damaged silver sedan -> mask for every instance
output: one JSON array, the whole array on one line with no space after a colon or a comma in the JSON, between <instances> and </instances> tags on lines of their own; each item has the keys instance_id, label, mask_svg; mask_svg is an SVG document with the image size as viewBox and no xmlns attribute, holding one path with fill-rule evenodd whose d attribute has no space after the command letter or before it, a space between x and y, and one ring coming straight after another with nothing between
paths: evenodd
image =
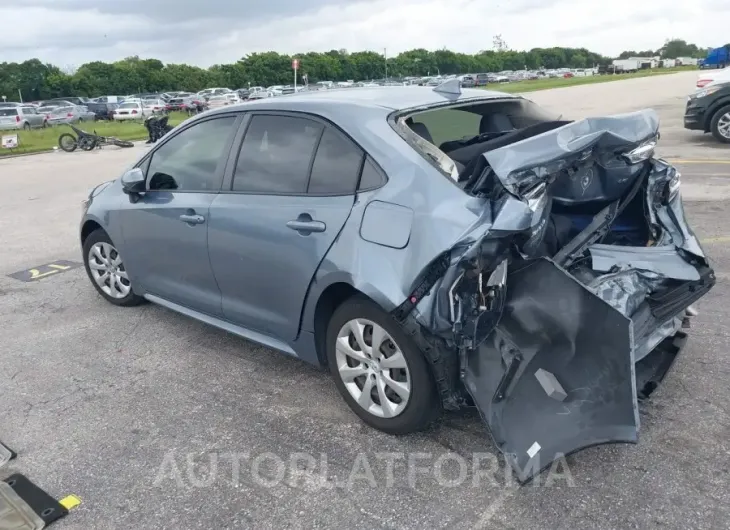
<instances>
[{"instance_id":1,"label":"damaged silver sedan","mask_svg":"<svg viewBox=\"0 0 730 530\"><path fill-rule=\"evenodd\" d=\"M524 481L559 457L596 444L637 441L639 426L637 399L646 398L663 379L684 343L694 304L716 281L702 249L686 221L679 192L681 176L673 166L652 156L659 137L657 116L651 111L576 121L561 120L521 97L480 90L461 90L457 80L438 87L391 87L323 91L247 103L198 115L175 129L116 180L96 187L85 201L80 233L86 270L93 285L106 300L123 307L150 301L330 370L345 401L366 424L397 435L424 428L443 410L476 405L499 448Z\"/></svg>"}]
</instances>

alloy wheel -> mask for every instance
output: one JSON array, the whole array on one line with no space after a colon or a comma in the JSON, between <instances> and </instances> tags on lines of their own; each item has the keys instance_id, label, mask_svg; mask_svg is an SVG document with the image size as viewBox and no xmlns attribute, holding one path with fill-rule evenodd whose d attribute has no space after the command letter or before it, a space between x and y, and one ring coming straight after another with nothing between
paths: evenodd
<instances>
[{"instance_id":1,"label":"alloy wheel","mask_svg":"<svg viewBox=\"0 0 730 530\"><path fill-rule=\"evenodd\" d=\"M725 138L730 139L730 112L725 114L718 120L717 127L719 134Z\"/></svg>"},{"instance_id":2,"label":"alloy wheel","mask_svg":"<svg viewBox=\"0 0 730 530\"><path fill-rule=\"evenodd\" d=\"M400 348L383 327L367 319L353 319L344 324L338 333L335 353L338 372L346 388L357 404L369 413L382 418L392 418L401 414L408 404L411 392L411 379L406 360Z\"/></svg>"},{"instance_id":3,"label":"alloy wheel","mask_svg":"<svg viewBox=\"0 0 730 530\"><path fill-rule=\"evenodd\" d=\"M128 276L120 255L116 248L109 243L103 242L97 242L90 248L88 256L88 263L90 272L92 277L100 289L112 298L119 299L125 298L131 292L131 285L129 281Z\"/></svg>"}]
</instances>

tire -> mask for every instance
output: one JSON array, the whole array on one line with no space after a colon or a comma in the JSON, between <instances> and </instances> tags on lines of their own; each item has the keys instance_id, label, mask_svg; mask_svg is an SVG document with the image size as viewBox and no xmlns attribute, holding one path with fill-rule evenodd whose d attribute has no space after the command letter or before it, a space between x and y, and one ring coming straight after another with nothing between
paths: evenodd
<instances>
[{"instance_id":1,"label":"tire","mask_svg":"<svg viewBox=\"0 0 730 530\"><path fill-rule=\"evenodd\" d=\"M127 141L123 141L116 138L111 138L110 140L112 144L121 148L129 148L134 147L134 146L133 142Z\"/></svg>"},{"instance_id":2,"label":"tire","mask_svg":"<svg viewBox=\"0 0 730 530\"><path fill-rule=\"evenodd\" d=\"M31 127L30 123L26 122L23 125L23 130L28 131L32 130L31 129Z\"/></svg>"},{"instance_id":3,"label":"tire","mask_svg":"<svg viewBox=\"0 0 730 530\"><path fill-rule=\"evenodd\" d=\"M68 133L64 133L59 136L58 144L61 149L66 152L71 152L75 151L78 146L77 140L72 134Z\"/></svg>"},{"instance_id":4,"label":"tire","mask_svg":"<svg viewBox=\"0 0 730 530\"><path fill-rule=\"evenodd\" d=\"M44 120L42 127L43 129L48 128L48 124L47 120Z\"/></svg>"},{"instance_id":5,"label":"tire","mask_svg":"<svg viewBox=\"0 0 730 530\"><path fill-rule=\"evenodd\" d=\"M710 123L710 131L717 140L724 143L730 143L730 105L726 105L718 110L714 113Z\"/></svg>"},{"instance_id":6,"label":"tire","mask_svg":"<svg viewBox=\"0 0 730 530\"><path fill-rule=\"evenodd\" d=\"M138 305L145 302L144 298L134 293L128 278L124 278L127 274L119 254L109 237L103 229L97 229L88 236L83 244L83 256L85 269L92 284L100 295L109 302L118 306L129 307Z\"/></svg>"},{"instance_id":7,"label":"tire","mask_svg":"<svg viewBox=\"0 0 730 530\"><path fill-rule=\"evenodd\" d=\"M97 139L95 138L86 138L82 140L80 139L78 143L78 144L81 149L85 151L92 151L97 145Z\"/></svg>"},{"instance_id":8,"label":"tire","mask_svg":"<svg viewBox=\"0 0 730 530\"><path fill-rule=\"evenodd\" d=\"M425 429L439 414L441 406L437 391L428 362L411 337L406 334L398 323L375 303L363 296L355 296L345 301L334 311L328 326L326 338L326 352L329 368L338 390L348 405L363 422L387 434L406 434ZM360 335L372 352L372 338L374 325L384 332L386 337L381 343L379 360L372 361L375 357L363 352L351 331L356 328L362 330ZM394 366L404 366L405 370L383 366L388 358ZM366 394L361 391L367 383L373 390ZM344 354L345 350L357 355L363 360ZM383 408L381 400L384 394L388 403ZM368 409L359 404L356 396L364 402ZM346 346L338 351L338 343ZM409 390L407 396L403 389ZM399 388L397 394L393 388Z\"/></svg>"}]
</instances>

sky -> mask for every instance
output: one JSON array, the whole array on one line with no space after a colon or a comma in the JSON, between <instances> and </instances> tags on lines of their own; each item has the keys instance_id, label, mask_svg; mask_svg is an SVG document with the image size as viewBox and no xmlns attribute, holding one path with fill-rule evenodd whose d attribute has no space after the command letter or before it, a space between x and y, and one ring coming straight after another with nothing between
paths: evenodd
<instances>
[{"instance_id":1,"label":"sky","mask_svg":"<svg viewBox=\"0 0 730 530\"><path fill-rule=\"evenodd\" d=\"M350 51L372 50L393 55L412 48L441 49L470 53L492 48L493 37L499 33L511 49L524 50L536 47L582 47L612 57L624 50L658 49L667 38L681 38L703 47L717 47L730 41L730 0L317 0L20 0L0 0L0 61L21 61L35 57L68 70L94 60L115 61L131 55L202 66L233 62L249 53L274 50L284 54L345 49Z\"/></svg>"}]
</instances>

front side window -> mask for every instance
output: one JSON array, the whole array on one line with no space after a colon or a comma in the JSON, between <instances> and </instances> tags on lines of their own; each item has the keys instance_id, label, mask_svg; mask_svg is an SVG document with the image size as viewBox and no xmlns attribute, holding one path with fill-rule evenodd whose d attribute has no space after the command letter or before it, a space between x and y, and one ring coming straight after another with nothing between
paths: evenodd
<instances>
[{"instance_id":1,"label":"front side window","mask_svg":"<svg viewBox=\"0 0 730 530\"><path fill-rule=\"evenodd\" d=\"M234 131L235 116L227 116L197 123L173 137L153 153L147 170L148 190L171 190L209 193L219 191L223 174L218 171L219 162L229 153L225 150Z\"/></svg>"},{"instance_id":2,"label":"front side window","mask_svg":"<svg viewBox=\"0 0 730 530\"><path fill-rule=\"evenodd\" d=\"M252 117L242 144L234 174L233 191L281 194L301 194L306 193L310 166L315 148L322 132L323 126L317 122L304 118L274 115L257 115Z\"/></svg>"}]
</instances>

